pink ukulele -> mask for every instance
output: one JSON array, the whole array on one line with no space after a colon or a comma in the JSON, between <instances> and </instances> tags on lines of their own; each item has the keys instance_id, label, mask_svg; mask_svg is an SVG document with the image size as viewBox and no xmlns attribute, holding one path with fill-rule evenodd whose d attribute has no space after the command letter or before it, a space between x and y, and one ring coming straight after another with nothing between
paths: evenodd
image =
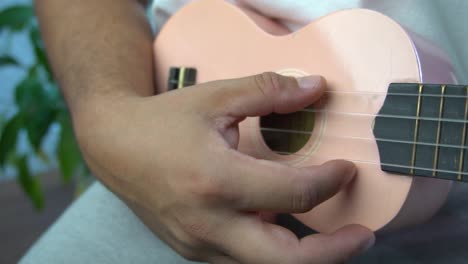
<instances>
[{"instance_id":1,"label":"pink ukulele","mask_svg":"<svg viewBox=\"0 0 468 264\"><path fill-rule=\"evenodd\" d=\"M295 166L305 166L319 164L331 159L346 159L356 162L359 176L345 190L307 213L293 215L315 231L328 232L350 223L358 223L375 230L386 230L423 222L431 217L443 204L452 182L440 179L468 180L468 152L465 156L468 87L453 85L427 85L422 83L456 83L449 61L439 50L421 38L407 31L394 21L378 12L358 9L336 12L312 23L297 32L279 36L268 33L274 31L261 17L246 13L237 7L220 0L200 0L189 4L171 18L160 32L154 44L158 93L196 83L245 76L268 71L294 76L317 74L324 76L329 84L326 96L317 104L294 114L248 118L240 124L241 137L239 150L257 158L279 161Z\"/></svg>"}]
</instances>

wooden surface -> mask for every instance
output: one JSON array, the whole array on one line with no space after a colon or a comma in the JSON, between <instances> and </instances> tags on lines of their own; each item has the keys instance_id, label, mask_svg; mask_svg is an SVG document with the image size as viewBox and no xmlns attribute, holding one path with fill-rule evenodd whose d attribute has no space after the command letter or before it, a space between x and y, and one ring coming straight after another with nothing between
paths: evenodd
<instances>
[{"instance_id":1,"label":"wooden surface","mask_svg":"<svg viewBox=\"0 0 468 264\"><path fill-rule=\"evenodd\" d=\"M41 182L45 194L46 202L45 208L40 212L34 209L15 181L0 182L0 263L4 264L11 263L16 263L28 249L40 236L47 228L51 224L57 219L63 211L73 200L74 190L73 184L63 184L61 177L55 172L41 176Z\"/></svg>"}]
</instances>

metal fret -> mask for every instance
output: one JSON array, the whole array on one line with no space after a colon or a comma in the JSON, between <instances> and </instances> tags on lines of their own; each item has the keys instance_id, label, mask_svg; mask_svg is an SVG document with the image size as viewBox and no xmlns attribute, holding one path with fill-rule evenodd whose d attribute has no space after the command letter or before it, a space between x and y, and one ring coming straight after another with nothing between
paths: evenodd
<instances>
[{"instance_id":1,"label":"metal fret","mask_svg":"<svg viewBox=\"0 0 468 264\"><path fill-rule=\"evenodd\" d=\"M436 139L436 143L434 156L433 167L433 171L432 176L437 176L437 167L439 156L439 151L440 145L439 147L440 141L441 123L442 115L443 117L444 98L446 87L446 85L442 85L441 94L441 98L439 108L439 117L437 130Z\"/></svg>"},{"instance_id":2,"label":"metal fret","mask_svg":"<svg viewBox=\"0 0 468 264\"><path fill-rule=\"evenodd\" d=\"M464 125L462 133L462 140L460 152L459 161L459 173L457 177L457 180L462 181L463 179L463 174L464 156L464 152L465 152L464 148L466 135L466 132L467 126L465 122ZM464 120L467 120L468 112L468 87L467 85L466 90L467 99L465 99L465 109Z\"/></svg>"},{"instance_id":3,"label":"metal fret","mask_svg":"<svg viewBox=\"0 0 468 264\"><path fill-rule=\"evenodd\" d=\"M167 90L181 89L182 88L192 85L196 84L196 80L197 70L196 68L188 67L170 67L168 77Z\"/></svg>"},{"instance_id":4,"label":"metal fret","mask_svg":"<svg viewBox=\"0 0 468 264\"><path fill-rule=\"evenodd\" d=\"M178 80L178 84L177 89L180 89L184 87L185 79L185 72L186 68L185 67L181 67L180 70L180 72Z\"/></svg>"},{"instance_id":5,"label":"metal fret","mask_svg":"<svg viewBox=\"0 0 468 264\"><path fill-rule=\"evenodd\" d=\"M419 127L419 121L421 109L421 97L423 90L423 84L419 84L418 96L417 107L415 122L414 132L414 136L411 163L411 167L410 174L414 174L414 170L416 157L416 144L418 139Z\"/></svg>"}]
</instances>

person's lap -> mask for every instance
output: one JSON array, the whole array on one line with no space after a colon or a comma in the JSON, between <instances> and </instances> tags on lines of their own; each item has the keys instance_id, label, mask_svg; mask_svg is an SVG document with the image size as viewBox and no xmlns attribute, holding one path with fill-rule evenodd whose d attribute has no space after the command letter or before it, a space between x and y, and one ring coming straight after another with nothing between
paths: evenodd
<instances>
[{"instance_id":1,"label":"person's lap","mask_svg":"<svg viewBox=\"0 0 468 264\"><path fill-rule=\"evenodd\" d=\"M114 195L99 183L94 183L60 218L36 243L23 258L20 262L24 264L35 263L183 263L194 263L185 260L161 241L143 225L135 215ZM445 207L428 223L415 227L388 234L378 235L376 246L365 254L354 259L353 263L466 263L468 256L468 184L456 184Z\"/></svg>"},{"instance_id":2,"label":"person's lap","mask_svg":"<svg viewBox=\"0 0 468 264\"><path fill-rule=\"evenodd\" d=\"M177 254L161 241L146 228L124 203L97 181L69 208L65 212L36 243L23 258L20 262L24 264L35 263L103 263L160 263L181 264L194 263L185 260Z\"/></svg>"}]
</instances>

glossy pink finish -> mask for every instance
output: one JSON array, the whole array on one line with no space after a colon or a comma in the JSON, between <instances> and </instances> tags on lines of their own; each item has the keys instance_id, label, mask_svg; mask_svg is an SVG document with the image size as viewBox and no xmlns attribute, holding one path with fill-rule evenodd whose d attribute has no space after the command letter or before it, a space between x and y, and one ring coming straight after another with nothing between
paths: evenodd
<instances>
[{"instance_id":1,"label":"glossy pink finish","mask_svg":"<svg viewBox=\"0 0 468 264\"><path fill-rule=\"evenodd\" d=\"M276 160L295 166L305 166L319 164L331 159L343 158L357 162L358 176L346 189L308 213L295 215L301 221L315 230L329 232L347 224L356 223L364 225L374 230L389 229L419 223L431 217L444 202L450 187L450 182L441 180L393 175L380 170L378 150L372 132L374 116L382 106L389 82L432 82L451 83L455 82L449 63L440 51L418 37L410 35L399 25L389 18L377 12L361 9L340 11L318 20L298 31L284 36L274 36L261 29L241 10L220 0L200 0L188 5L172 17L159 34L155 42L155 62L158 92L165 91L170 66L188 66L198 68L198 82L246 76L266 71L274 71L289 75L319 74L325 77L328 83L328 94L319 104L323 111L316 114L315 128L309 142L296 154L287 156L276 154L266 146L259 129L259 118L248 118L240 124L241 136L239 150L260 159Z\"/></svg>"}]
</instances>

